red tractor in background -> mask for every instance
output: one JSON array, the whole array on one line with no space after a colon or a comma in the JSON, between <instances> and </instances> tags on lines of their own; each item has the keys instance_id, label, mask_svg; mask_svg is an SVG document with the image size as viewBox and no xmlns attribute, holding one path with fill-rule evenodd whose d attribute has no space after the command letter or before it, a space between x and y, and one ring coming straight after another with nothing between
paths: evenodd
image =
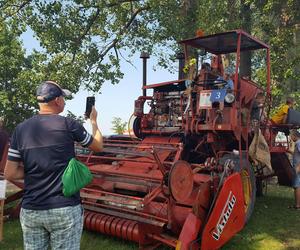
<instances>
[{"instance_id":1,"label":"red tractor in background","mask_svg":"<svg viewBox=\"0 0 300 250\"><path fill-rule=\"evenodd\" d=\"M243 228L249 219L254 208L257 186L260 192L264 179L277 174L279 184L290 186L293 174L286 152L288 148L288 142L277 144L272 137L273 125L270 125L267 118L256 120L255 125L251 116L256 96L260 93L264 94L266 102L259 115L269 112L271 99L270 88L270 51L269 46L241 30L235 30L229 32L197 37L179 42L183 46L187 74L174 81L160 83L143 86L143 94L135 101L133 129L136 138L131 140L113 139L106 139L103 152L96 154L78 154L77 157L89 167L94 177L92 183L81 191L82 202L85 208L84 224L86 229L137 242L141 249L152 249L162 244L178 249L218 249ZM240 54L249 50L254 51L258 50L265 59L265 83L259 85L249 78L240 76ZM253 161L249 156L249 148L257 130L261 131L267 141L274 172L266 176L264 164L259 163L254 166ZM228 80L221 77L225 72L224 67L225 61L224 56L231 59L235 58L233 77L233 87L227 88ZM210 54L210 60L205 60L203 52ZM154 92L149 96L146 95L146 90ZM149 105L147 113L145 104ZM198 70L200 63L202 67Z\"/></svg>"}]
</instances>

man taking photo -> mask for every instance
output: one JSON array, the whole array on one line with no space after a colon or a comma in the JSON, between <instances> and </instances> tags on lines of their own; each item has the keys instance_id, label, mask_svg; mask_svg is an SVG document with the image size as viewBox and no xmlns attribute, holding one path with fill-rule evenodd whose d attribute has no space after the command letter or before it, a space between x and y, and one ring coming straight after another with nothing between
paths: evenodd
<instances>
[{"instance_id":1,"label":"man taking photo","mask_svg":"<svg viewBox=\"0 0 300 250\"><path fill-rule=\"evenodd\" d=\"M53 249L75 250L80 248L80 242L83 225L83 209L80 203L80 196L79 192L70 197L64 197L62 190L62 176L70 160L75 157L74 142L78 142L83 146L97 152L101 151L103 146L103 140L97 124L97 112L93 106L90 118L93 132L91 136L80 123L69 117L65 117L58 115L64 110L65 104L64 97L70 95L70 91L63 89L54 81L45 81L40 84L36 93L39 104L39 114L34 116L18 125L15 130L11 139L11 144L8 153L8 159L5 168L4 176L8 180L24 179L24 193L20 215L20 219L23 233L24 245L24 249L48 249L49 245Z\"/></svg>"}]
</instances>

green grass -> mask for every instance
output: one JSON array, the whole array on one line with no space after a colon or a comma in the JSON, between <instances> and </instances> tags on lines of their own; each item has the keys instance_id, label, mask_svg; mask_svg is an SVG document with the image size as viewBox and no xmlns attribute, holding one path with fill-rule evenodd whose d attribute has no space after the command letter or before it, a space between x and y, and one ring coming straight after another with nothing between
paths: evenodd
<instances>
[{"instance_id":1,"label":"green grass","mask_svg":"<svg viewBox=\"0 0 300 250\"><path fill-rule=\"evenodd\" d=\"M235 249L252 250L270 250L268 249L277 250L300 250L300 211L292 210L287 208L288 206L293 204L293 190L290 188L275 186L268 186L270 187L266 196L257 198L255 208L252 216L247 226L228 243L222 249L231 250Z\"/></svg>"},{"instance_id":2,"label":"green grass","mask_svg":"<svg viewBox=\"0 0 300 250\"><path fill-rule=\"evenodd\" d=\"M300 211L291 210L287 208L293 201L293 189L276 186L270 186L267 196L257 198L254 212L247 226L221 249L224 250L296 250L300 250ZM84 231L81 243L81 249L86 250L104 249L107 250L124 250L139 249L137 244L116 239L108 236L100 235L96 233ZM0 249L11 250L19 250L23 249L21 228L18 220L4 222L4 240L0 244Z\"/></svg>"}]
</instances>

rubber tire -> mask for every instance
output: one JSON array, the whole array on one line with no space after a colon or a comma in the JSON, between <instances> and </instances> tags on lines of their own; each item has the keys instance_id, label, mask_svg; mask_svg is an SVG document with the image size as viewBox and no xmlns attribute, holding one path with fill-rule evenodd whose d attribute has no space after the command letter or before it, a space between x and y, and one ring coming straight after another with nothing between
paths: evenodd
<instances>
[{"instance_id":1,"label":"rubber tire","mask_svg":"<svg viewBox=\"0 0 300 250\"><path fill-rule=\"evenodd\" d=\"M140 117L136 117L134 120L133 125L133 129L134 135L138 138L143 139L144 137L144 136L141 132L141 119Z\"/></svg>"},{"instance_id":2,"label":"rubber tire","mask_svg":"<svg viewBox=\"0 0 300 250\"><path fill-rule=\"evenodd\" d=\"M249 178L250 178L251 189L252 191L250 197L250 203L246 212L246 223L248 223L253 212L256 199L256 180L254 170L249 161L246 161L246 158L246 157L243 156L243 161L245 161L247 162L244 165L242 170L246 170L248 169ZM231 159L234 163L234 171L236 172L240 171L240 157L232 154L225 154L219 161L219 163L223 165L226 161L226 160Z\"/></svg>"}]
</instances>

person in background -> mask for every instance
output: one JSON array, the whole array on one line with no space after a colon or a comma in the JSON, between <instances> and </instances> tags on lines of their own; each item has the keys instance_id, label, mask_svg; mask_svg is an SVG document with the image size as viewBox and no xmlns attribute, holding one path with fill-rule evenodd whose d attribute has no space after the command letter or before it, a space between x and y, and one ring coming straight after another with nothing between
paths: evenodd
<instances>
[{"instance_id":1,"label":"person in background","mask_svg":"<svg viewBox=\"0 0 300 250\"><path fill-rule=\"evenodd\" d=\"M293 166L295 173L295 178L293 183L295 202L295 204L289 207L295 209L300 210L300 132L296 130L291 130L290 133L291 139L295 144L293 155Z\"/></svg>"},{"instance_id":2,"label":"person in background","mask_svg":"<svg viewBox=\"0 0 300 250\"><path fill-rule=\"evenodd\" d=\"M261 92L257 94L253 103L253 105L251 111L251 120L254 121L261 121L259 120L263 119L263 109L265 101L265 97L263 93Z\"/></svg>"},{"instance_id":3,"label":"person in background","mask_svg":"<svg viewBox=\"0 0 300 250\"><path fill-rule=\"evenodd\" d=\"M287 97L286 99L286 103L282 105L277 109L276 113L272 116L270 121L271 125L278 125L285 124L287 123L288 111L288 110L293 108L295 104L295 102L293 98L291 97ZM272 128L270 132L271 138L271 144L274 145L275 145L276 137L279 131L280 130L279 129L275 127L276 128ZM281 131L288 135L289 133L289 129L283 128L280 131Z\"/></svg>"},{"instance_id":4,"label":"person in background","mask_svg":"<svg viewBox=\"0 0 300 250\"><path fill-rule=\"evenodd\" d=\"M234 70L228 67L224 70L224 80L228 82L227 83L224 87L227 89L233 90L234 88L234 84L232 79L233 73L234 75Z\"/></svg>"},{"instance_id":5,"label":"person in background","mask_svg":"<svg viewBox=\"0 0 300 250\"><path fill-rule=\"evenodd\" d=\"M80 196L79 192L70 197L64 197L62 190L62 176L70 160L75 157L74 142L78 142L83 146L97 152L101 151L103 146L103 140L97 124L97 110L93 107L89 118L92 126L92 135L88 133L80 123L73 119L68 117L64 117L59 115L64 109L65 103L64 97L71 95L70 91L63 89L54 81L45 81L40 84L36 92L40 113L17 125L13 134L4 173L4 177L8 180L24 179L24 192L20 214L20 220L23 233L24 249L47 249L51 246L52 249L76 250L80 249L80 243L83 226L83 208L80 202Z\"/></svg>"},{"instance_id":6,"label":"person in background","mask_svg":"<svg viewBox=\"0 0 300 250\"><path fill-rule=\"evenodd\" d=\"M215 82L217 86L219 83L219 81L221 85L223 85L223 88L230 90L233 90L234 88L234 84L232 78L231 80L233 73L234 75L234 70L232 68L228 67L224 70L223 76L219 76L216 80ZM223 81L225 81L225 85L224 86L223 83Z\"/></svg>"},{"instance_id":7,"label":"person in background","mask_svg":"<svg viewBox=\"0 0 300 250\"><path fill-rule=\"evenodd\" d=\"M1 116L0 118L0 172L3 172L6 159L7 153L7 149L9 141L9 136L5 129L4 128L4 120Z\"/></svg>"},{"instance_id":8,"label":"person in background","mask_svg":"<svg viewBox=\"0 0 300 250\"><path fill-rule=\"evenodd\" d=\"M280 106L276 112L271 118L271 122L274 124L285 124L287 121L288 110L294 106L295 102L293 98L291 97L287 97L286 102L285 104Z\"/></svg>"},{"instance_id":9,"label":"person in background","mask_svg":"<svg viewBox=\"0 0 300 250\"><path fill-rule=\"evenodd\" d=\"M1 116L0 119L0 161L1 161L3 157L5 152L4 152L7 145L9 141L9 136L8 134L4 128L4 120Z\"/></svg>"}]
</instances>

